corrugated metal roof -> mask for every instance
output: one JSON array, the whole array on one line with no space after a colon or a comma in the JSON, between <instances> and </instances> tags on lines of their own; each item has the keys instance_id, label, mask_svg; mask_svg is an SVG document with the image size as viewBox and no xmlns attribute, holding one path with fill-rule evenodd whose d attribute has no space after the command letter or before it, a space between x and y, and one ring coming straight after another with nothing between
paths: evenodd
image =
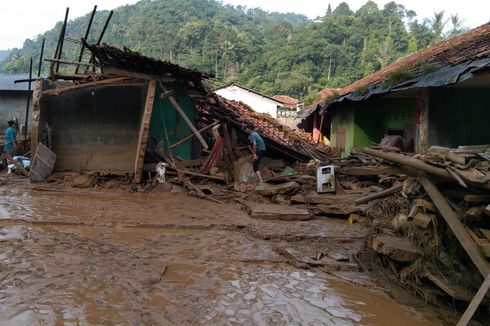
<instances>
[{"instance_id":1,"label":"corrugated metal roof","mask_svg":"<svg viewBox=\"0 0 490 326\"><path fill-rule=\"evenodd\" d=\"M28 89L28 83L19 83L15 84L14 81L17 80L24 79L28 79L30 75L26 74L0 74L0 91L27 91ZM33 85L31 87L33 90Z\"/></svg>"}]
</instances>

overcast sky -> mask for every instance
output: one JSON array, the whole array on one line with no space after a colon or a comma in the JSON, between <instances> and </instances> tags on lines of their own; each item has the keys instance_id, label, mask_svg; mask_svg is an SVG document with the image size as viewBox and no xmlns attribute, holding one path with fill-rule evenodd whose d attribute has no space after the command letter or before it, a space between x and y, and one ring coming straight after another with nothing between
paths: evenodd
<instances>
[{"instance_id":1,"label":"overcast sky","mask_svg":"<svg viewBox=\"0 0 490 326\"><path fill-rule=\"evenodd\" d=\"M99 9L111 9L123 5L138 2L135 0L0 0L0 49L5 49L22 46L23 42L26 38L31 38L53 27L56 22L63 19L66 7L70 7L70 18L78 17L90 12L96 3ZM465 26L476 27L490 21L490 0L467 0L463 1L447 0L399 0L395 2L403 4L407 9L415 10L420 18L431 17L435 11L445 10L447 14L457 14L465 20ZM235 5L241 5L249 7L259 7L267 11L294 12L303 14L311 18L324 15L330 2L333 10L341 1L331 0L223 0L223 2ZM368 0L346 0L352 10L356 10ZM389 1L383 0L374 0L381 8Z\"/></svg>"}]
</instances>

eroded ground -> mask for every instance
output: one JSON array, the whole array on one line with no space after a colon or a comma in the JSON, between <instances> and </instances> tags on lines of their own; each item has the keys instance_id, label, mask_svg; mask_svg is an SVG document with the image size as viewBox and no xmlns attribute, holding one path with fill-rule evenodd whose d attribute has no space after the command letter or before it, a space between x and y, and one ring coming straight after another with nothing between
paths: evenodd
<instances>
[{"instance_id":1,"label":"eroded ground","mask_svg":"<svg viewBox=\"0 0 490 326\"><path fill-rule=\"evenodd\" d=\"M325 218L302 222L253 220L235 204L223 205L191 197L184 193L132 194L118 190L93 191L72 189L54 192L34 191L23 179L8 179L0 190L0 325L168 325L173 324L268 325L444 325L455 323L458 316L449 312L436 310L415 300L409 305L403 305L394 300L361 273L354 261L337 261L338 257L351 256L363 246L367 230L361 223L350 225L344 221ZM326 253L320 260L316 259L319 252Z\"/></svg>"}]
</instances>

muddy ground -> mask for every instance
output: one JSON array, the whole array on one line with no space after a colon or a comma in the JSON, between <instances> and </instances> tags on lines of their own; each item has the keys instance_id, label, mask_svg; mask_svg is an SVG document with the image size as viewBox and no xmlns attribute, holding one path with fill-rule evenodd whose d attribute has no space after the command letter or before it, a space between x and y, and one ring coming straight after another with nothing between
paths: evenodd
<instances>
[{"instance_id":1,"label":"muddy ground","mask_svg":"<svg viewBox=\"0 0 490 326\"><path fill-rule=\"evenodd\" d=\"M362 274L354 261L336 261L341 257L350 257L363 247L368 227L360 222L350 226L344 219L320 218L309 221L272 221L251 219L236 203L223 205L192 197L184 193L131 193L121 190L92 190L67 188L57 191L34 191L25 179L5 178L0 190L0 325L172 325L177 324L260 325L446 325L455 323L460 315L450 311L437 309L411 297L405 298L403 302ZM319 252L326 253L320 260L316 259Z\"/></svg>"}]
</instances>

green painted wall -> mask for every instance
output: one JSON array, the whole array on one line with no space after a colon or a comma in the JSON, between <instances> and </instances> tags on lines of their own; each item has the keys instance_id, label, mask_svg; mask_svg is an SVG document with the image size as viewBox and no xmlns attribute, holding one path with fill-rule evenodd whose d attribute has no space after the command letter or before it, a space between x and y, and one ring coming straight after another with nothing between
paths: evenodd
<instances>
[{"instance_id":1,"label":"green painted wall","mask_svg":"<svg viewBox=\"0 0 490 326\"><path fill-rule=\"evenodd\" d=\"M403 129L407 138L414 139L416 113L415 104L415 100L410 98L398 99L388 99L378 98L360 102L346 104L335 113L332 118L332 144L335 148L338 146L336 130L341 131L345 131L345 148L341 153L342 157L348 156L352 148L363 148L380 142L386 133L388 129Z\"/></svg>"},{"instance_id":2,"label":"green painted wall","mask_svg":"<svg viewBox=\"0 0 490 326\"><path fill-rule=\"evenodd\" d=\"M486 144L490 143L490 93L488 89L440 88L431 89L429 104L429 145L436 145L450 147L456 147L462 145L471 145Z\"/></svg>"},{"instance_id":3,"label":"green painted wall","mask_svg":"<svg viewBox=\"0 0 490 326\"><path fill-rule=\"evenodd\" d=\"M339 110L333 115L331 125L331 143L333 147L339 148L341 157L345 157L349 155L350 151L354 143L354 126L355 128L354 119L354 109L351 107L346 107L340 110Z\"/></svg>"},{"instance_id":4,"label":"green painted wall","mask_svg":"<svg viewBox=\"0 0 490 326\"><path fill-rule=\"evenodd\" d=\"M167 132L170 145L173 144L191 134L192 132L185 122L175 109L168 99L160 100L161 89L157 87L152 116L150 122L149 137L154 137L163 141L166 149L168 146L165 135L165 129ZM176 85L173 87L168 87L176 91L174 97L182 108L191 121L195 121L197 114L195 107L191 100L186 94L182 87ZM192 154L193 139L173 149L172 154L187 160L193 159Z\"/></svg>"}]
</instances>

